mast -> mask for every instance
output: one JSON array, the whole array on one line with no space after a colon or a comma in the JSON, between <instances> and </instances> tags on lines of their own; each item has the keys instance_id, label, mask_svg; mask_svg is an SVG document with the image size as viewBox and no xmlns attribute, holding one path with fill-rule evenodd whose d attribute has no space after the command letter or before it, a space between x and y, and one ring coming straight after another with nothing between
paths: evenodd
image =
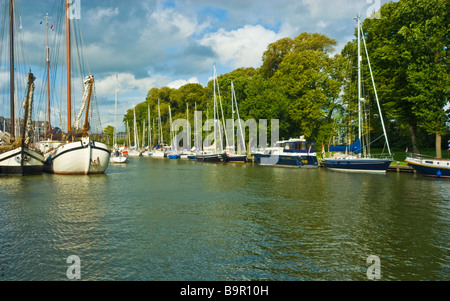
<instances>
[{"instance_id":1,"label":"mast","mask_svg":"<svg viewBox=\"0 0 450 301\"><path fill-rule=\"evenodd\" d=\"M245 141L242 129L241 120L239 114L238 106L235 92L234 87L233 81L231 81L232 92L232 96L234 99L235 106L238 120L239 128L241 136L242 142L244 145L244 150L245 148ZM234 109L233 111L233 117L234 115ZM233 145L234 147L234 143L233 141ZM234 119L233 122L234 124ZM234 138L234 135L233 136Z\"/></svg>"},{"instance_id":2,"label":"mast","mask_svg":"<svg viewBox=\"0 0 450 301\"><path fill-rule=\"evenodd\" d=\"M361 144L362 142L361 135L362 130L361 129L361 62L362 58L360 52L360 17L358 14L357 18L358 30L358 78L358 137L360 141Z\"/></svg>"},{"instance_id":3,"label":"mast","mask_svg":"<svg viewBox=\"0 0 450 301\"><path fill-rule=\"evenodd\" d=\"M11 130L10 132L11 136L11 140L14 140L15 134L15 111L14 92L15 88L14 83L14 47L14 1L10 0L10 56L10 98Z\"/></svg>"},{"instance_id":4,"label":"mast","mask_svg":"<svg viewBox=\"0 0 450 301\"><path fill-rule=\"evenodd\" d=\"M135 149L138 149L137 132L136 118L135 107L133 108L134 116L134 145Z\"/></svg>"},{"instance_id":5,"label":"mast","mask_svg":"<svg viewBox=\"0 0 450 301\"><path fill-rule=\"evenodd\" d=\"M214 74L213 78L214 84L213 86L214 90L214 107L213 105L214 111L213 117L214 121L214 139L215 151L217 154L217 144L216 142L217 138L216 129L217 125L216 114L216 87L215 89L216 81L216 72L215 63L214 66Z\"/></svg>"},{"instance_id":6,"label":"mast","mask_svg":"<svg viewBox=\"0 0 450 301\"><path fill-rule=\"evenodd\" d=\"M188 151L190 150L191 136L189 122L189 110L188 103L186 103L186 130L187 134L186 135L186 147Z\"/></svg>"},{"instance_id":7,"label":"mast","mask_svg":"<svg viewBox=\"0 0 450 301\"><path fill-rule=\"evenodd\" d=\"M391 152L389 142L388 140L384 122L383 117L381 110L381 106L380 105L376 87L371 66L369 57L366 43L365 42L364 33L362 36L362 37L364 44L366 54L368 63L369 70L371 75L372 82L377 103L377 105L379 112L382 126L384 135L390 157L392 155ZM361 30L362 34L363 32L361 28Z\"/></svg>"},{"instance_id":8,"label":"mast","mask_svg":"<svg viewBox=\"0 0 450 301\"><path fill-rule=\"evenodd\" d=\"M116 85L115 102L115 106L114 123L114 128L113 143L113 147L116 148L117 140L117 108L118 90L118 76L116 73Z\"/></svg>"},{"instance_id":9,"label":"mast","mask_svg":"<svg viewBox=\"0 0 450 301\"><path fill-rule=\"evenodd\" d=\"M151 151L151 131L152 133L151 126L150 109L150 103L148 106L148 150Z\"/></svg>"},{"instance_id":10,"label":"mast","mask_svg":"<svg viewBox=\"0 0 450 301\"><path fill-rule=\"evenodd\" d=\"M69 14L70 10L70 1L66 0L66 50L67 62L66 60L67 68L67 119L68 133L72 132L71 131L71 67L70 34L70 18Z\"/></svg>"},{"instance_id":11,"label":"mast","mask_svg":"<svg viewBox=\"0 0 450 301\"><path fill-rule=\"evenodd\" d=\"M48 29L49 23L49 17L47 12L46 16L44 16L46 20L46 57L47 77L47 85L48 105L48 131L50 134L51 128L50 107L50 79L49 72L50 66L49 47Z\"/></svg>"}]
</instances>

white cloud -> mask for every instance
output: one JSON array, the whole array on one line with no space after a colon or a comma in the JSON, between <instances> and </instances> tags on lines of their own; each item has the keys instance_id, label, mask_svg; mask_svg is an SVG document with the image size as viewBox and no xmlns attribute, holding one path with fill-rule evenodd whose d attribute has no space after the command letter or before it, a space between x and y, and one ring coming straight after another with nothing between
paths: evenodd
<instances>
[{"instance_id":1,"label":"white cloud","mask_svg":"<svg viewBox=\"0 0 450 301\"><path fill-rule=\"evenodd\" d=\"M189 83L199 83L198 79L197 77L193 77L188 80L187 81L182 79L177 80L173 81L167 85L170 88L177 89Z\"/></svg>"},{"instance_id":2,"label":"white cloud","mask_svg":"<svg viewBox=\"0 0 450 301\"><path fill-rule=\"evenodd\" d=\"M229 64L232 68L247 67L259 67L262 62L262 56L268 45L278 39L279 37L275 32L267 29L260 25L244 25L246 26L231 31L227 31L222 28L216 32L207 34L200 42L202 45L212 47L213 51L218 55L219 62L223 64Z\"/></svg>"}]
</instances>

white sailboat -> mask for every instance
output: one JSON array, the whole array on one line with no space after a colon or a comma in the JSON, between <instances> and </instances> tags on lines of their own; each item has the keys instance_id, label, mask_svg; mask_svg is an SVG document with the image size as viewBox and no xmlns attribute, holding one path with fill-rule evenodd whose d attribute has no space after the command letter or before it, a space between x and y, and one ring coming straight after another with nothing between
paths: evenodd
<instances>
[{"instance_id":1,"label":"white sailboat","mask_svg":"<svg viewBox=\"0 0 450 301\"><path fill-rule=\"evenodd\" d=\"M234 135L232 135L231 147L227 147L228 162L233 163L246 163L247 155L243 154L243 149L245 149L245 143L242 126L241 121L239 114L238 106L235 93L233 81L231 81L231 88L232 110L233 132L234 134L234 114L236 109L238 121L239 129L238 133L240 138L241 144L238 144L238 151L236 151L235 146L234 139Z\"/></svg>"},{"instance_id":2,"label":"white sailboat","mask_svg":"<svg viewBox=\"0 0 450 301\"><path fill-rule=\"evenodd\" d=\"M138 157L142 155L142 153L139 148L138 134L137 130L136 117L135 108L133 108L134 118L134 145L128 153L128 156L133 157Z\"/></svg>"},{"instance_id":3,"label":"white sailboat","mask_svg":"<svg viewBox=\"0 0 450 301\"><path fill-rule=\"evenodd\" d=\"M30 71L27 76L28 83L26 100L23 106L25 110L24 123L22 135L19 139L15 140L15 107L14 94L15 88L14 84L15 76L14 71L15 67L14 62L14 47L15 43L14 36L14 13L15 9L13 0L10 0L9 21L10 19L10 102L11 116L10 133L0 132L0 139L5 145L0 146L0 175L27 175L42 174L43 170L44 157L41 153L35 150L30 147L33 136L32 119L31 121L34 87L34 82L35 78Z\"/></svg>"},{"instance_id":4,"label":"white sailboat","mask_svg":"<svg viewBox=\"0 0 450 301\"><path fill-rule=\"evenodd\" d=\"M358 31L358 107L359 116L358 119L359 128L358 140L356 144L356 154L350 154L340 155L337 157L324 158L322 161L324 167L333 170L347 171L364 172L385 173L389 167L392 161L392 157L387 137L380 106L374 82L367 50L366 47L366 53L370 72L374 89L379 112L379 114L387 147L389 154L389 158L372 158L369 154L361 158L361 147L358 141L362 141L362 125L361 102L365 101L362 97L361 78L361 63L362 59L360 53L361 53L361 33L362 33L360 17L357 17ZM364 35L362 37L364 40Z\"/></svg>"},{"instance_id":5,"label":"white sailboat","mask_svg":"<svg viewBox=\"0 0 450 301\"><path fill-rule=\"evenodd\" d=\"M118 148L117 141L117 109L118 89L118 77L116 74L116 85L115 106L115 113L114 117L115 117L114 123L113 144L113 150L111 154L110 161L110 163L117 164L125 163L129 162L127 156L124 156L121 149Z\"/></svg>"},{"instance_id":6,"label":"white sailboat","mask_svg":"<svg viewBox=\"0 0 450 301\"><path fill-rule=\"evenodd\" d=\"M163 158L167 157L164 147L163 136L161 120L160 103L159 98L158 101L158 127L159 139L158 144L156 149L152 151L152 157L155 158Z\"/></svg>"},{"instance_id":7,"label":"white sailboat","mask_svg":"<svg viewBox=\"0 0 450 301\"><path fill-rule=\"evenodd\" d=\"M220 120L218 112L218 106L216 94L216 81L218 87L218 84L215 65L214 64L214 69L213 84L214 94L213 98L214 102L214 112L213 116L214 124L214 143L210 146L203 146L203 151L197 154L196 157L197 161L216 163L227 163L228 157L225 150L223 150L223 136L221 131ZM219 95L219 101L220 99L220 93Z\"/></svg>"},{"instance_id":8,"label":"white sailboat","mask_svg":"<svg viewBox=\"0 0 450 301\"><path fill-rule=\"evenodd\" d=\"M143 151L142 155L145 156L151 156L152 154L152 143L151 136L152 132L151 127L150 108L150 105L148 105L148 145L147 149Z\"/></svg>"},{"instance_id":9,"label":"white sailboat","mask_svg":"<svg viewBox=\"0 0 450 301\"><path fill-rule=\"evenodd\" d=\"M104 173L109 164L111 153L105 144L91 140L88 133L90 128L89 121L89 113L91 102L91 98L94 91L94 76L90 75L85 78L84 83L85 88L82 103L75 124L75 129L81 129L80 119L84 111L85 118L82 130L82 137L80 141L66 143L61 145L48 155L47 159L44 166L44 171L56 174L99 174ZM67 117L68 133L71 134L71 83L70 26L70 19L69 15L70 9L70 2L66 1L66 21L67 63Z\"/></svg>"}]
</instances>

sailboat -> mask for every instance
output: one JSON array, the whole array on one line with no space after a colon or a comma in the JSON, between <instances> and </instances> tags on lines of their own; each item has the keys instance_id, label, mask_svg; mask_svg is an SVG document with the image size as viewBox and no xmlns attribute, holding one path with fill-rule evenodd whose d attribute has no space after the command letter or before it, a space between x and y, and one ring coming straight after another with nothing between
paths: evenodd
<instances>
[{"instance_id":1,"label":"sailboat","mask_svg":"<svg viewBox=\"0 0 450 301\"><path fill-rule=\"evenodd\" d=\"M216 93L216 86L217 78L215 64L214 66L213 86L214 92L214 98L213 96L214 104L214 111L213 115L214 125L214 142L211 146L203 147L203 151L197 154L196 157L197 161L205 162L218 163L225 163L229 160L227 154L219 144L219 138L222 145L222 139L223 135L220 131L220 119L218 119L218 107ZM219 98L220 100L220 93Z\"/></svg>"},{"instance_id":2,"label":"sailboat","mask_svg":"<svg viewBox=\"0 0 450 301\"><path fill-rule=\"evenodd\" d=\"M158 134L159 138L158 140L158 144L155 150L152 151L152 157L155 158L164 158L167 156L165 152L163 138L162 124L161 118L160 105L160 101L158 98Z\"/></svg>"},{"instance_id":3,"label":"sailboat","mask_svg":"<svg viewBox=\"0 0 450 301\"><path fill-rule=\"evenodd\" d=\"M239 153L236 152L234 142L234 135L232 135L232 144L231 148L226 148L229 152L227 153L228 157L228 162L233 163L246 163L247 159L247 155L243 154L242 151L243 147L245 150L245 143L242 126L239 114L238 106L235 93L233 81L231 81L231 89L232 109L232 113L233 131L234 133L234 113L236 108L236 110L239 127L240 140L242 145L238 145Z\"/></svg>"},{"instance_id":4,"label":"sailboat","mask_svg":"<svg viewBox=\"0 0 450 301\"><path fill-rule=\"evenodd\" d=\"M180 157L180 155L178 153L178 151L175 145L175 139L173 129L173 124L172 122L171 109L169 104L169 113L170 131L171 142L170 149L168 155L169 159L179 159Z\"/></svg>"},{"instance_id":5,"label":"sailboat","mask_svg":"<svg viewBox=\"0 0 450 301\"><path fill-rule=\"evenodd\" d=\"M118 77L116 74L116 85L115 106L115 114L114 116L115 118L113 138L113 150L111 154L110 161L110 163L127 163L128 159L126 155L125 157L119 148L118 149L117 140L117 108L118 88Z\"/></svg>"},{"instance_id":6,"label":"sailboat","mask_svg":"<svg viewBox=\"0 0 450 301\"><path fill-rule=\"evenodd\" d=\"M94 76L90 74L84 79L84 92L81 106L75 121L75 129L82 131L82 136L80 141L68 142L59 146L52 152L48 156L44 166L44 171L49 173L60 174L99 174L104 173L109 164L111 154L108 148L105 144L91 140L88 133L90 129L89 116L92 95L94 91ZM71 40L70 35L70 2L66 1L66 15L67 69L67 116L68 134L70 135L72 131L71 122L71 50L70 44ZM81 119L83 112L85 117L84 123L81 130Z\"/></svg>"},{"instance_id":7,"label":"sailboat","mask_svg":"<svg viewBox=\"0 0 450 301\"><path fill-rule=\"evenodd\" d=\"M10 0L10 9L9 13L10 25L10 102L11 116L10 133L0 132L0 139L7 144L0 147L0 175L27 175L42 174L43 170L44 156L39 152L34 150L30 147L33 139L33 129L31 120L35 77L30 71L27 76L28 83L27 86L27 94L25 102L23 105L25 114L24 115L22 135L19 139L15 140L15 102L14 93L15 89L14 82L15 78L14 69L15 69L14 62L14 13L15 9L13 0Z\"/></svg>"},{"instance_id":8,"label":"sailboat","mask_svg":"<svg viewBox=\"0 0 450 301\"><path fill-rule=\"evenodd\" d=\"M362 127L361 123L362 119L361 114L362 113L361 104L364 100L362 97L361 78L361 35L362 31L361 26L360 16L357 16L358 32L358 113L358 125L359 130L358 139L355 145L354 154L349 155L349 151L345 154L335 157L323 158L322 161L323 166L331 170L366 172L385 173L389 167L392 161L392 158L381 111L370 65L368 54L366 49L366 53L371 76L374 89L380 117L384 135L389 154L389 158L372 158L369 154L361 158L361 152L360 141L362 141ZM334 149L330 148L330 152ZM362 35L362 36L364 40L364 35Z\"/></svg>"},{"instance_id":9,"label":"sailboat","mask_svg":"<svg viewBox=\"0 0 450 301\"><path fill-rule=\"evenodd\" d=\"M180 159L187 160L188 160L190 156L196 156L190 151L191 139L191 135L189 121L189 110L188 103L186 103L186 144L185 148L182 149L179 154L180 155Z\"/></svg>"},{"instance_id":10,"label":"sailboat","mask_svg":"<svg viewBox=\"0 0 450 301\"><path fill-rule=\"evenodd\" d=\"M138 157L142 155L142 153L139 148L138 134L137 130L136 117L135 108L133 108L134 118L134 145L128 153L128 156L133 157Z\"/></svg>"},{"instance_id":11,"label":"sailboat","mask_svg":"<svg viewBox=\"0 0 450 301\"><path fill-rule=\"evenodd\" d=\"M148 105L148 141L148 145L147 149L143 151L142 155L145 156L151 156L152 154L152 143L151 136L152 132L151 127L150 108L150 105Z\"/></svg>"}]
</instances>

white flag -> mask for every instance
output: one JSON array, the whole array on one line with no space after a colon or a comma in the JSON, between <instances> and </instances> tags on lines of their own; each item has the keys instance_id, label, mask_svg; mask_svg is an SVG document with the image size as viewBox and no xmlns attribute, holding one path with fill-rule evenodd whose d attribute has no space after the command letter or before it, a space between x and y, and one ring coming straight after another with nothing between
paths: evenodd
<instances>
[{"instance_id":1,"label":"white flag","mask_svg":"<svg viewBox=\"0 0 450 301\"><path fill-rule=\"evenodd\" d=\"M68 11L69 9L68 13L69 19L81 19L81 0L67 0L69 4Z\"/></svg>"}]
</instances>

